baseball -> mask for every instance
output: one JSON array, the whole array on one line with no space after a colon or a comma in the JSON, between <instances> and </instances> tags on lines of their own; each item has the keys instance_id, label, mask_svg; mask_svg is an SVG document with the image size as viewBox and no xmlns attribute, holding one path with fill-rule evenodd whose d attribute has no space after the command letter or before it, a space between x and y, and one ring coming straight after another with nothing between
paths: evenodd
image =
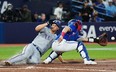
<instances>
[{"instance_id":1,"label":"baseball","mask_svg":"<svg viewBox=\"0 0 116 72\"><path fill-rule=\"evenodd\" d=\"M115 37L111 37L111 40L115 40Z\"/></svg>"}]
</instances>

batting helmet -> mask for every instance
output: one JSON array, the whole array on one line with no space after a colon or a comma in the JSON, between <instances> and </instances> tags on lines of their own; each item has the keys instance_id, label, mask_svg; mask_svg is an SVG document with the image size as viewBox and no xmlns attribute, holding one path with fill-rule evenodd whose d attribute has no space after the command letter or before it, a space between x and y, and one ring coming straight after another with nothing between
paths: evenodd
<instances>
[{"instance_id":1,"label":"batting helmet","mask_svg":"<svg viewBox=\"0 0 116 72\"><path fill-rule=\"evenodd\" d=\"M68 23L68 25L72 25L72 24L76 26L78 31L80 31L82 28L82 21L75 19L71 19Z\"/></svg>"},{"instance_id":2,"label":"batting helmet","mask_svg":"<svg viewBox=\"0 0 116 72\"><path fill-rule=\"evenodd\" d=\"M60 29L61 26L61 21L59 20L53 20L52 24L56 24Z\"/></svg>"}]
</instances>

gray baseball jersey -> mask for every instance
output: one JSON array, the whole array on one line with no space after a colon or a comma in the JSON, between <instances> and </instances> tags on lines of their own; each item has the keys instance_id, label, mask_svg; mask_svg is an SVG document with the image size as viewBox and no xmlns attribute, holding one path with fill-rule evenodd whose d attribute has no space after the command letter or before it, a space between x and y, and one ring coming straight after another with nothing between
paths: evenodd
<instances>
[{"instance_id":1,"label":"gray baseball jersey","mask_svg":"<svg viewBox=\"0 0 116 72\"><path fill-rule=\"evenodd\" d=\"M57 35L55 34L53 34L51 33L49 28L46 27L41 30L40 31L36 37L32 42L34 44L38 46L42 54L43 55L51 46Z\"/></svg>"}]
</instances>

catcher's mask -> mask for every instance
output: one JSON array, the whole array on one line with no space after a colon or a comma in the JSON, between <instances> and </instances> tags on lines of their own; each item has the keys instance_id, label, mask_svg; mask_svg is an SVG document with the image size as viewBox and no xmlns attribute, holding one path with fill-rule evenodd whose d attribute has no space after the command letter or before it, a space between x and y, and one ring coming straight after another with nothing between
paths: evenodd
<instances>
[{"instance_id":1,"label":"catcher's mask","mask_svg":"<svg viewBox=\"0 0 116 72\"><path fill-rule=\"evenodd\" d=\"M72 24L76 26L78 31L81 31L82 29L82 21L75 19L71 19L68 23L68 25L71 25Z\"/></svg>"}]
</instances>

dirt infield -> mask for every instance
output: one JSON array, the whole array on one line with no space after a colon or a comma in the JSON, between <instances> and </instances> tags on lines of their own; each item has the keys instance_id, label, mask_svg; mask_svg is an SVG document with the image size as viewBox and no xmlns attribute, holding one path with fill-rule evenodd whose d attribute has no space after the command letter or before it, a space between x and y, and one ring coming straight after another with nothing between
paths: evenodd
<instances>
[{"instance_id":1,"label":"dirt infield","mask_svg":"<svg viewBox=\"0 0 116 72\"><path fill-rule=\"evenodd\" d=\"M63 64L55 61L54 63L49 64L45 64L31 65L22 65L8 66L0 66L0 72L116 72L116 60L102 60L96 61L99 63L96 65L85 65L80 61L76 61L72 60L74 61L69 61L69 63Z\"/></svg>"}]
</instances>

